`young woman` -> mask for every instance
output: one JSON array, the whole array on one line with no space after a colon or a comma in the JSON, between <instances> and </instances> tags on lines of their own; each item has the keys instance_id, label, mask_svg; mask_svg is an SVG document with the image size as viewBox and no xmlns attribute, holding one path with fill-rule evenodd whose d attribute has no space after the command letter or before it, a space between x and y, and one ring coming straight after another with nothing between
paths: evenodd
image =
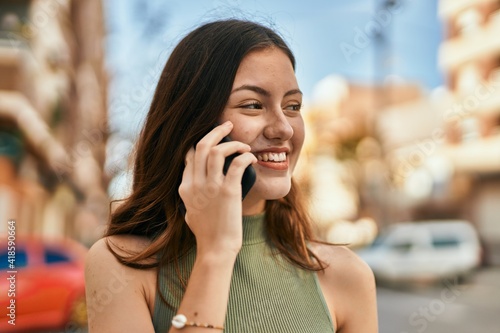
<instances>
[{"instance_id":1,"label":"young woman","mask_svg":"<svg viewBox=\"0 0 500 333\"><path fill-rule=\"evenodd\" d=\"M113 213L106 235L89 250L86 269L87 299L90 332L202 332L219 331L239 333L324 333L328 332L367 333L377 332L377 321L374 279L370 269L347 248L314 242L310 223L300 198L300 191L291 177L304 141L304 125L301 113L302 94L296 81L294 55L277 33L259 24L238 20L225 20L205 24L187 35L174 50L162 73L137 148L132 195ZM241 180L244 171L250 164L256 171L256 181L242 202ZM238 153L224 174L225 157ZM233 141L220 143L228 135Z\"/></svg>"}]
</instances>

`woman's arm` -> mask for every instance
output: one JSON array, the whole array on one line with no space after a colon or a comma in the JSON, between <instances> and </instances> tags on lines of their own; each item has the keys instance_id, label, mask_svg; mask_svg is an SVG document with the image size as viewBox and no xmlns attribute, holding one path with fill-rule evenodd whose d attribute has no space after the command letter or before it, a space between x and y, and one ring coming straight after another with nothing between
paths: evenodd
<instances>
[{"instance_id":1,"label":"woman's arm","mask_svg":"<svg viewBox=\"0 0 500 333\"><path fill-rule=\"evenodd\" d=\"M255 156L249 153L250 149L248 145L235 141L218 144L232 129L232 124L228 122L217 127L208 134L197 144L196 149L192 148L186 156L186 164L179 193L186 207L186 222L196 238L197 250L195 263L189 279L187 288L177 313L185 315L188 321L222 327L225 319L232 273L236 257L242 247L242 224L241 181L244 170L249 164L257 162ZM242 153L233 160L225 176L223 170L224 158L236 152ZM182 332L206 332L207 328L185 327ZM169 332L177 332L174 327Z\"/></svg>"}]
</instances>

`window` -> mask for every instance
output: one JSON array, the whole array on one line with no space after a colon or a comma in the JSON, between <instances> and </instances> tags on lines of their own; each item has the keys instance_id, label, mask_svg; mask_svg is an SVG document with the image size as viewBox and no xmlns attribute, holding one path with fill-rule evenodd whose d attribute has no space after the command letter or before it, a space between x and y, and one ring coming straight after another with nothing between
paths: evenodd
<instances>
[{"instance_id":1,"label":"window","mask_svg":"<svg viewBox=\"0 0 500 333\"><path fill-rule=\"evenodd\" d=\"M26 253L24 249L16 248L15 255L14 257L9 256L7 251L5 250L1 252L0 253L0 270L13 270L21 268L26 266L27 264L27 257ZM14 266L9 266L12 264Z\"/></svg>"},{"instance_id":2,"label":"window","mask_svg":"<svg viewBox=\"0 0 500 333\"><path fill-rule=\"evenodd\" d=\"M26 0L10 0L6 1L0 1L0 31L7 31L19 33L21 32L22 26L28 23L28 19L29 5L30 1Z\"/></svg>"},{"instance_id":3,"label":"window","mask_svg":"<svg viewBox=\"0 0 500 333\"><path fill-rule=\"evenodd\" d=\"M409 242L397 242L399 243L395 243L391 244L391 248L399 252L409 252L413 246L413 243Z\"/></svg>"},{"instance_id":4,"label":"window","mask_svg":"<svg viewBox=\"0 0 500 333\"><path fill-rule=\"evenodd\" d=\"M68 256L60 251L59 251L52 249L46 249L45 251L44 262L47 264L54 264L58 263L69 262L70 260L69 256Z\"/></svg>"},{"instance_id":5,"label":"window","mask_svg":"<svg viewBox=\"0 0 500 333\"><path fill-rule=\"evenodd\" d=\"M455 238L447 237L449 238L434 238L432 241L432 243L433 247L438 248L454 247L458 247L459 245L459 241Z\"/></svg>"}]
</instances>

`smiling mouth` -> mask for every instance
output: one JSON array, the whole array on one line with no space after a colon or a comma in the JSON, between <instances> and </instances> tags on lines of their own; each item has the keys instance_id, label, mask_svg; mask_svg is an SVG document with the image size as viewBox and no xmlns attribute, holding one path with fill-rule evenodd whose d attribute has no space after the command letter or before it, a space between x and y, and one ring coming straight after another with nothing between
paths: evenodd
<instances>
[{"instance_id":1,"label":"smiling mouth","mask_svg":"<svg viewBox=\"0 0 500 333\"><path fill-rule=\"evenodd\" d=\"M265 152L267 153L260 153L256 154L258 161L269 162L273 162L278 163L285 162L287 158L287 154L285 152L275 153L269 152Z\"/></svg>"}]
</instances>

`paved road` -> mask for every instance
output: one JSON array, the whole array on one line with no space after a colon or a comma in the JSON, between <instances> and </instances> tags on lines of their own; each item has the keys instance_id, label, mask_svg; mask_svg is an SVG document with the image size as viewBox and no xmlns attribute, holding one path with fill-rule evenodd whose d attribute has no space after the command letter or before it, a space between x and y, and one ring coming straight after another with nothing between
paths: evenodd
<instances>
[{"instance_id":1,"label":"paved road","mask_svg":"<svg viewBox=\"0 0 500 333\"><path fill-rule=\"evenodd\" d=\"M380 333L500 333L500 267L483 269L474 276L471 281L465 284L459 284L455 281L445 281L442 285L431 287L423 287L410 289L378 287L378 304Z\"/></svg>"}]
</instances>

